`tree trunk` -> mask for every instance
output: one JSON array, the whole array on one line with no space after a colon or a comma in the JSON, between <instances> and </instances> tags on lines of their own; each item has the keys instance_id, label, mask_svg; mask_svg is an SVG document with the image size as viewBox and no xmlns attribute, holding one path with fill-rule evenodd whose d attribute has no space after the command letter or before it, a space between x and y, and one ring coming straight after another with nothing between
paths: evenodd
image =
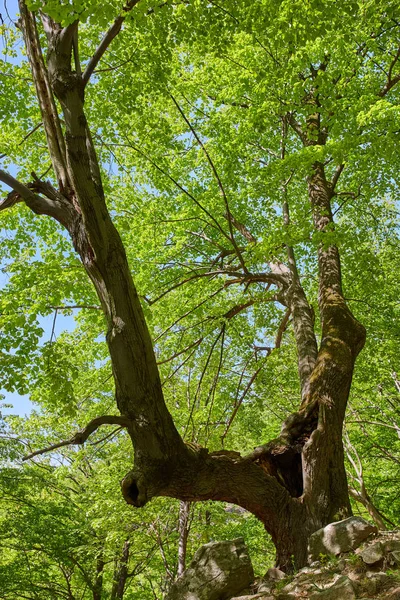
<instances>
[{"instance_id":1,"label":"tree trunk","mask_svg":"<svg viewBox=\"0 0 400 600\"><path fill-rule=\"evenodd\" d=\"M121 600L123 597L127 579L128 575L128 567L129 557L130 543L127 539L124 544L121 556L117 562L114 574L114 580L111 595L111 600Z\"/></svg>"},{"instance_id":2,"label":"tree trunk","mask_svg":"<svg viewBox=\"0 0 400 600\"><path fill-rule=\"evenodd\" d=\"M189 523L188 523L190 511L190 502L181 502L179 507L178 526L179 535L178 546L178 560L177 577L181 576L185 570L186 566L186 558L187 544L189 532Z\"/></svg>"},{"instance_id":3,"label":"tree trunk","mask_svg":"<svg viewBox=\"0 0 400 600\"><path fill-rule=\"evenodd\" d=\"M93 600L101 600L102 596L103 588L103 575L105 563L102 554L97 558L96 567L96 574L92 591L93 595Z\"/></svg>"},{"instance_id":4,"label":"tree trunk","mask_svg":"<svg viewBox=\"0 0 400 600\"><path fill-rule=\"evenodd\" d=\"M166 407L152 343L121 239L107 209L98 162L84 111L85 77L72 69L71 60L78 22L64 28L43 14L42 21L48 40L47 69L43 61L32 15L20 0L21 21L55 172L59 181L59 190L55 190L48 182L36 181L28 188L3 172L0 176L34 212L52 216L66 228L99 297L107 323L107 341L113 372L117 407L125 419L135 452L134 467L122 482L122 494L129 504L142 507L154 496L169 496L185 502L213 499L239 504L257 516L271 535L277 549L277 565L284 570L302 567L306 562L308 538L313 531L336 519L345 517L351 513L343 455L342 427L356 358L364 343L365 330L350 312L343 297L339 251L335 244L323 242L324 234L333 231L331 200L334 186L326 178L323 164L315 162L308 180L308 194L315 229L322 239L318 252L319 280L318 302L322 334L318 352L314 329L314 316L297 273L293 250L288 248L289 266L268 272L264 278L278 287L280 301L290 309L297 346L301 396L300 409L285 421L279 437L257 448L247 456L228 451L210 452L205 448L194 449L183 442ZM325 143L317 114L310 116L306 126L318 136L300 133L304 144ZM62 134L53 93L62 107L66 132ZM100 47L89 63L93 66L104 51ZM130 0L123 10L130 10L137 2ZM0 207L7 208L17 201L13 198Z\"/></svg>"}]
</instances>

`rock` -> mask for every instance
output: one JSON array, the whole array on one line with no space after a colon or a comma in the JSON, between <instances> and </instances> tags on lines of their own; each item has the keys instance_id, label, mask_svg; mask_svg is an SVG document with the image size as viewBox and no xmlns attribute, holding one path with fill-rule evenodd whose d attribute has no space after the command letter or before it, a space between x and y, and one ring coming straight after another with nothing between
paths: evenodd
<instances>
[{"instance_id":1,"label":"rock","mask_svg":"<svg viewBox=\"0 0 400 600\"><path fill-rule=\"evenodd\" d=\"M377 529L361 517L350 517L344 520L332 523L312 534L309 541L309 559L311 562L317 559L321 555L327 555L332 554L336 555L356 549L371 533L377 532Z\"/></svg>"},{"instance_id":2,"label":"rock","mask_svg":"<svg viewBox=\"0 0 400 600\"><path fill-rule=\"evenodd\" d=\"M271 595L267 595L263 593L258 593L254 595L238 596L237 597L230 599L233 600L275 600L273 596Z\"/></svg>"},{"instance_id":3,"label":"rock","mask_svg":"<svg viewBox=\"0 0 400 600\"><path fill-rule=\"evenodd\" d=\"M259 586L258 585L257 593L269 594L272 592L273 584L274 586L273 582L261 582Z\"/></svg>"},{"instance_id":4,"label":"rock","mask_svg":"<svg viewBox=\"0 0 400 600\"><path fill-rule=\"evenodd\" d=\"M382 572L368 572L365 578L360 582L361 584L363 594L367 593L367 594L375 596L390 582L390 577L386 573Z\"/></svg>"},{"instance_id":5,"label":"rock","mask_svg":"<svg viewBox=\"0 0 400 600\"><path fill-rule=\"evenodd\" d=\"M400 551L400 540L394 539L389 539L391 540L387 540L384 544L384 551L387 552L396 551Z\"/></svg>"},{"instance_id":6,"label":"rock","mask_svg":"<svg viewBox=\"0 0 400 600\"><path fill-rule=\"evenodd\" d=\"M349 579L345 576L341 576L332 586L321 591L317 591L310 594L309 600L355 600L356 596L353 586Z\"/></svg>"},{"instance_id":7,"label":"rock","mask_svg":"<svg viewBox=\"0 0 400 600\"><path fill-rule=\"evenodd\" d=\"M400 600L400 587L397 588L392 590L386 595L384 596L385 600Z\"/></svg>"},{"instance_id":8,"label":"rock","mask_svg":"<svg viewBox=\"0 0 400 600\"><path fill-rule=\"evenodd\" d=\"M264 578L270 581L278 581L284 579L286 576L284 572L277 568L272 567L274 568L269 568Z\"/></svg>"},{"instance_id":9,"label":"rock","mask_svg":"<svg viewBox=\"0 0 400 600\"><path fill-rule=\"evenodd\" d=\"M400 551L398 550L394 550L388 553L388 561L390 565L400 565Z\"/></svg>"},{"instance_id":10,"label":"rock","mask_svg":"<svg viewBox=\"0 0 400 600\"><path fill-rule=\"evenodd\" d=\"M381 543L377 542L364 548L360 553L360 555L364 563L368 565L372 565L377 563L383 559L383 549Z\"/></svg>"},{"instance_id":11,"label":"rock","mask_svg":"<svg viewBox=\"0 0 400 600\"><path fill-rule=\"evenodd\" d=\"M253 568L243 538L239 538L231 541L213 542L204 545L197 550L191 563L182 576L175 581L165 600L226 600L235 596L250 585L254 578Z\"/></svg>"}]
</instances>

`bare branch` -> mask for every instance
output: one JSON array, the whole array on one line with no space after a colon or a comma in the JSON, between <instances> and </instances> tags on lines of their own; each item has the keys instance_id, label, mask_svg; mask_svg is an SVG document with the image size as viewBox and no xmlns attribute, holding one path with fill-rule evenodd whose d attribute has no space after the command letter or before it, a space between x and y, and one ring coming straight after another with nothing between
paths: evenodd
<instances>
[{"instance_id":1,"label":"bare branch","mask_svg":"<svg viewBox=\"0 0 400 600\"><path fill-rule=\"evenodd\" d=\"M86 425L86 427L78 432L71 438L52 445L48 447L34 452L28 455L23 458L24 461L31 459L36 456L44 454L65 446L72 445L82 445L89 437L93 433L102 425L118 425L122 427L128 427L130 424L130 420L124 417L115 415L103 415L105 416L96 417Z\"/></svg>"},{"instance_id":2,"label":"bare branch","mask_svg":"<svg viewBox=\"0 0 400 600\"><path fill-rule=\"evenodd\" d=\"M247 229L245 225L241 223L230 214L227 213L223 215L225 219L226 219L231 222L234 227L250 242L252 243L256 243L256 239L251 232Z\"/></svg>"},{"instance_id":3,"label":"bare branch","mask_svg":"<svg viewBox=\"0 0 400 600\"><path fill-rule=\"evenodd\" d=\"M336 169L333 175L331 182L331 188L332 192L334 191L337 183L342 172L344 168L344 164L342 162Z\"/></svg>"},{"instance_id":4,"label":"bare branch","mask_svg":"<svg viewBox=\"0 0 400 600\"><path fill-rule=\"evenodd\" d=\"M239 409L243 402L246 396L258 375L264 366L265 364L265 360L262 365L257 369L250 379L246 386L241 396L237 401L233 410L231 416L228 421L224 432L221 438L221 443L223 444L226 437ZM271 352L268 352L267 357L269 356Z\"/></svg>"},{"instance_id":5,"label":"bare branch","mask_svg":"<svg viewBox=\"0 0 400 600\"><path fill-rule=\"evenodd\" d=\"M157 365L159 365L167 363L171 361L190 350L194 347L198 347L201 342L205 338L201 337L188 346L184 348L184 349L177 352L168 358L161 361L157 361Z\"/></svg>"},{"instance_id":6,"label":"bare branch","mask_svg":"<svg viewBox=\"0 0 400 600\"><path fill-rule=\"evenodd\" d=\"M215 224L217 229L221 232L224 237L230 240L230 236L226 233L217 220L196 198L173 177L168 173L154 161L144 152L139 148L131 143L129 143L129 147L133 150L139 154L149 162L161 173L166 177L180 190L194 202L210 219ZM208 224L212 226L210 222Z\"/></svg>"},{"instance_id":7,"label":"bare branch","mask_svg":"<svg viewBox=\"0 0 400 600\"><path fill-rule=\"evenodd\" d=\"M57 108L50 85L47 69L45 65L34 15L28 10L24 1L20 0L19 5L22 29L27 53L33 77L50 155L54 171L62 192L72 189L67 167L65 140L64 140ZM42 19L47 36L56 28L60 29L60 27L43 14ZM72 25L68 31L74 30Z\"/></svg>"},{"instance_id":8,"label":"bare branch","mask_svg":"<svg viewBox=\"0 0 400 600\"><path fill-rule=\"evenodd\" d=\"M387 81L381 90L379 91L378 96L385 97L388 92L400 81L400 73L393 77L393 70L400 58L400 47L399 47L389 67Z\"/></svg>"},{"instance_id":9,"label":"bare branch","mask_svg":"<svg viewBox=\"0 0 400 600\"><path fill-rule=\"evenodd\" d=\"M113 40L118 34L126 17L127 13L131 11L136 6L140 0L128 0L122 10L122 14L115 19L114 22L104 36L92 57L87 65L82 77L84 85L86 85L100 60Z\"/></svg>"},{"instance_id":10,"label":"bare branch","mask_svg":"<svg viewBox=\"0 0 400 600\"><path fill-rule=\"evenodd\" d=\"M276 337L275 342L275 348L280 348L282 340L283 335L287 327L289 320L289 319L291 312L290 308L289 307L286 311L284 316L279 326Z\"/></svg>"},{"instance_id":11,"label":"bare branch","mask_svg":"<svg viewBox=\"0 0 400 600\"><path fill-rule=\"evenodd\" d=\"M171 93L169 93L172 100L200 146L209 164L215 179L217 183L224 201L227 218L230 234L230 240L235 250L241 265L245 273L248 273L243 257L237 244L234 236L232 224L232 217L227 196L223 185L214 163L201 139L191 123L184 113L179 104Z\"/></svg>"}]
</instances>

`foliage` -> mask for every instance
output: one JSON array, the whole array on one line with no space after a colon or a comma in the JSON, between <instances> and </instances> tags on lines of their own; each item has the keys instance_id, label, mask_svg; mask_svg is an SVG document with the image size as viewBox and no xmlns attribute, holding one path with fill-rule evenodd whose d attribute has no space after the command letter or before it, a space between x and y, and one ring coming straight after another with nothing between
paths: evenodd
<instances>
[{"instance_id":1,"label":"foliage","mask_svg":"<svg viewBox=\"0 0 400 600\"><path fill-rule=\"evenodd\" d=\"M387 85L398 76L398 7L396 2L275 1L166 2L156 7L142 0L125 19L123 31L114 40L86 92L87 113L100 162L109 208L123 240L154 343L168 405L183 438L214 450L222 446L245 453L278 434L283 419L298 405L299 387L294 339L290 323L276 349L276 333L286 313L265 281L235 281L241 259L252 273L264 273L270 260L284 258L287 246L294 247L302 283L313 309L318 316L316 250L322 237L314 230L308 202L306 180L314 161L323 161L330 176L343 164L334 201L336 229L324 234L325 243L334 242L340 247L346 300L368 331L367 344L357 363L346 428L362 459L366 486L376 506L391 523L398 526L400 465L399 434L399 285L398 174L399 90ZM124 598L142 598L163 592L176 572L177 502L163 499L137 513L124 506L117 486L132 456L128 441L120 431L101 442L103 431L83 450L70 450L22 466L23 443L38 448L66 438L95 416L109 412L114 391L104 334L104 320L95 294L67 238L56 223L19 206L2 213L0 254L4 284L0 297L1 329L0 385L6 392L27 393L39 408L26 419L8 417L4 430L2 484L0 586L5 597L49 598L91 593L99 555L105 561L103 586L108 594L124 541L129 538L139 552L130 556L132 577ZM20 180L29 181L31 171L53 179L30 70L21 50L21 34L13 27L1 26L6 43L1 66L0 143L4 166L14 165ZM205 540L245 535L260 575L272 550L258 522L209 504L193 508L188 557ZM119 2L58 1L28 3L66 25L79 18L81 63L85 67L107 25L122 12ZM287 120L290 114L301 125L315 112L328 133L326 142L305 147ZM43 329L43 317L74 316L74 326L57 337ZM245 227L230 233L225 213L229 212ZM283 201L290 206L290 222L283 222ZM318 105L310 102L317 89Z\"/></svg>"}]
</instances>

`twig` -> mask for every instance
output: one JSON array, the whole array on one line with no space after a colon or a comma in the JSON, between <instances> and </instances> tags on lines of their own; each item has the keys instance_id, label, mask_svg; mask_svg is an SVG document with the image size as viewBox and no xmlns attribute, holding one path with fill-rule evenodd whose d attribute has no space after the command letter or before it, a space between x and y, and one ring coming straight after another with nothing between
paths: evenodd
<instances>
[{"instance_id":1,"label":"twig","mask_svg":"<svg viewBox=\"0 0 400 600\"><path fill-rule=\"evenodd\" d=\"M118 425L122 427L128 427L130 423L130 420L124 417L115 415L103 415L105 416L96 417L87 424L85 428L79 431L71 438L34 452L26 456L21 460L25 461L31 459L36 456L44 454L65 446L72 445L82 445L89 437L93 433L102 425Z\"/></svg>"},{"instance_id":2,"label":"twig","mask_svg":"<svg viewBox=\"0 0 400 600\"><path fill-rule=\"evenodd\" d=\"M232 217L227 196L220 177L212 160L204 144L189 120L184 113L178 102L170 92L169 94L172 100L200 146L209 164L215 179L216 179L221 194L223 198L227 217L230 234L230 240L238 257L240 263L245 273L248 273L243 257L237 244L234 236L232 224Z\"/></svg>"},{"instance_id":3,"label":"twig","mask_svg":"<svg viewBox=\"0 0 400 600\"><path fill-rule=\"evenodd\" d=\"M235 417L246 396L255 380L265 364L265 360L262 365L258 368L252 376L247 384L245 389L236 404L230 418L229 419L224 432L221 439L222 446ZM266 356L268 357L270 353Z\"/></svg>"},{"instance_id":4,"label":"twig","mask_svg":"<svg viewBox=\"0 0 400 600\"><path fill-rule=\"evenodd\" d=\"M383 97L400 81L400 73L398 74L392 79L393 70L400 57L400 47L399 47L389 67L388 78L386 83L383 88L379 91L378 96Z\"/></svg>"}]
</instances>

